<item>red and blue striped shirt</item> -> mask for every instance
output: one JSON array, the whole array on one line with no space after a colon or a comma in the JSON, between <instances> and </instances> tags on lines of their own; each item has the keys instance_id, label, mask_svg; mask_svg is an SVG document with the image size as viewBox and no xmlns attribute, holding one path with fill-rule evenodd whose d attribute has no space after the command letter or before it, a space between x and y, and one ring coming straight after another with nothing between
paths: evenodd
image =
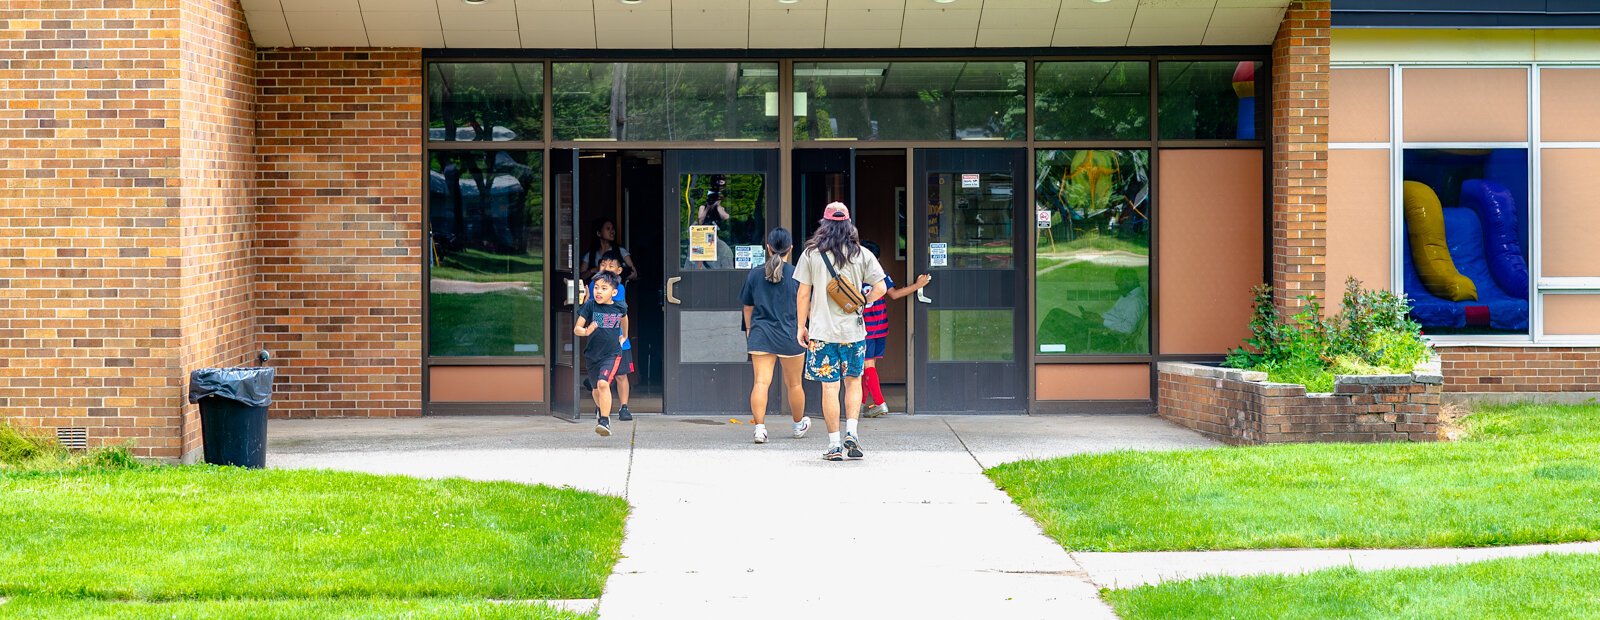
<instances>
[{"instance_id":1,"label":"red and blue striped shirt","mask_svg":"<svg viewBox=\"0 0 1600 620\"><path fill-rule=\"evenodd\" d=\"M868 339L877 339L888 338L889 324L887 312L887 306L888 296L886 295L868 306L863 313ZM893 289L895 285L891 277L886 276L884 281L886 288ZM871 286L863 286L863 294L870 294Z\"/></svg>"}]
</instances>

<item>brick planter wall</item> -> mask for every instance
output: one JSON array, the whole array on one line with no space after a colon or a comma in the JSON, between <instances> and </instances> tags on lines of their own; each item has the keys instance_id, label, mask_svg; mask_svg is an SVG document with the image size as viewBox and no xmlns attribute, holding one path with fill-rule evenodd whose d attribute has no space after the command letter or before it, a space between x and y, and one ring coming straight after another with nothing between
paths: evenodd
<instances>
[{"instance_id":1,"label":"brick planter wall","mask_svg":"<svg viewBox=\"0 0 1600 620\"><path fill-rule=\"evenodd\" d=\"M1268 383L1265 373L1165 361L1159 364L1157 411L1162 418L1231 444L1330 442L1435 441L1438 437L1438 416L1443 380L1436 366L1420 369L1412 374L1339 377L1333 394L1308 394L1304 385Z\"/></svg>"}]
</instances>

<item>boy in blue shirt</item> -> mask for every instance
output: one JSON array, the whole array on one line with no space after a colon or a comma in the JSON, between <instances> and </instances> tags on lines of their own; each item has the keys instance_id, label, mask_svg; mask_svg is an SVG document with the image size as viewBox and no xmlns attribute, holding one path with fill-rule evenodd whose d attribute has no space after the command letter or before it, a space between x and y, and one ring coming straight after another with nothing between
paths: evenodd
<instances>
[{"instance_id":1,"label":"boy in blue shirt","mask_svg":"<svg viewBox=\"0 0 1600 620\"><path fill-rule=\"evenodd\" d=\"M629 377L635 370L635 366L631 346L631 339L626 338L626 331L621 346L621 362L614 382L617 387L617 393L619 404L618 417L619 421L633 421L628 403L631 389ZM597 267L600 273L611 273L617 277L615 299L622 302L626 307L626 285L622 284L623 258L620 252L612 250L603 254L599 260ZM585 300L593 297L594 282L590 281L586 291Z\"/></svg>"}]
</instances>

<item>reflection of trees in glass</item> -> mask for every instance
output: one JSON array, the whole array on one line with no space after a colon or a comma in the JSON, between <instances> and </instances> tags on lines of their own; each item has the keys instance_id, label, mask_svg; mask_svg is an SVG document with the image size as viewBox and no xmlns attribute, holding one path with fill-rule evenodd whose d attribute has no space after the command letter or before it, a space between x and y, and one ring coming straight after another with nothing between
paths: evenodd
<instances>
[{"instance_id":1,"label":"reflection of trees in glass","mask_svg":"<svg viewBox=\"0 0 1600 620\"><path fill-rule=\"evenodd\" d=\"M429 247L429 356L539 355L542 347L543 285L542 226L543 211L541 154L535 151L434 151L429 154L429 194L428 211L431 236Z\"/></svg>"},{"instance_id":2,"label":"reflection of trees in glass","mask_svg":"<svg viewBox=\"0 0 1600 620\"><path fill-rule=\"evenodd\" d=\"M767 93L777 92L777 65L768 63L554 63L553 70L555 135L559 139L589 139L606 138L638 141L736 139L776 140L776 116L766 116Z\"/></svg>"},{"instance_id":3,"label":"reflection of trees in glass","mask_svg":"<svg viewBox=\"0 0 1600 620\"><path fill-rule=\"evenodd\" d=\"M1026 73L1022 62L904 62L900 63L795 63L795 89L805 95L806 115L796 115L794 131L798 139L852 138L862 140L948 140L968 138L1024 139L1025 134L1026 102Z\"/></svg>"},{"instance_id":4,"label":"reflection of trees in glass","mask_svg":"<svg viewBox=\"0 0 1600 620\"><path fill-rule=\"evenodd\" d=\"M1235 139L1238 135L1241 95L1235 88L1233 80L1242 63L1237 61L1173 61L1159 63L1159 94L1158 109L1161 139ZM1256 118L1259 123L1260 107L1256 111ZM1261 63L1253 63L1258 70ZM1253 85L1247 90L1254 91Z\"/></svg>"},{"instance_id":5,"label":"reflection of trees in glass","mask_svg":"<svg viewBox=\"0 0 1600 620\"><path fill-rule=\"evenodd\" d=\"M686 266L691 266L689 260L689 225L716 225L719 245L717 264L702 267L733 268L732 248L741 245L760 245L765 237L765 180L762 174L685 174L679 181L683 191L683 204L679 206L680 220L683 224L682 254Z\"/></svg>"},{"instance_id":6,"label":"reflection of trees in glass","mask_svg":"<svg viewBox=\"0 0 1600 620\"><path fill-rule=\"evenodd\" d=\"M454 141L461 139L477 141L500 140L542 140L543 67L541 63L435 63L430 65L428 84L430 140Z\"/></svg>"},{"instance_id":7,"label":"reflection of trees in glass","mask_svg":"<svg viewBox=\"0 0 1600 620\"><path fill-rule=\"evenodd\" d=\"M1036 72L1035 101L1036 138L1043 140L1088 140L1097 139L1146 140L1150 138L1149 119L1149 62L1060 62L1039 64Z\"/></svg>"},{"instance_id":8,"label":"reflection of trees in glass","mask_svg":"<svg viewBox=\"0 0 1600 620\"><path fill-rule=\"evenodd\" d=\"M1051 228L1038 230L1036 287L1039 352L1050 354L1141 354L1149 352L1148 324L1149 250L1148 152L1108 150L1041 150L1036 155L1036 210L1049 213Z\"/></svg>"}]
</instances>

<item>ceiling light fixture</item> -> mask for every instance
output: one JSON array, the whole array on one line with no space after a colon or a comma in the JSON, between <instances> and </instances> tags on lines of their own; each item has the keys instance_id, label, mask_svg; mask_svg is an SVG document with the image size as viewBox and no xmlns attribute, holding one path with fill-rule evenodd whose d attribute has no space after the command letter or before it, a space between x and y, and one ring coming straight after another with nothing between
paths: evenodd
<instances>
[{"instance_id":1,"label":"ceiling light fixture","mask_svg":"<svg viewBox=\"0 0 1600 620\"><path fill-rule=\"evenodd\" d=\"M643 0L619 0L621 4L628 5L633 5L640 4Z\"/></svg>"},{"instance_id":2,"label":"ceiling light fixture","mask_svg":"<svg viewBox=\"0 0 1600 620\"><path fill-rule=\"evenodd\" d=\"M795 4L799 2L799 0L779 0L777 1L781 4Z\"/></svg>"},{"instance_id":3,"label":"ceiling light fixture","mask_svg":"<svg viewBox=\"0 0 1600 620\"><path fill-rule=\"evenodd\" d=\"M464 3L468 5L479 5L486 4L489 0L463 0Z\"/></svg>"},{"instance_id":4,"label":"ceiling light fixture","mask_svg":"<svg viewBox=\"0 0 1600 620\"><path fill-rule=\"evenodd\" d=\"M942 4L948 4L953 3L956 1L954 0L933 0L937 3Z\"/></svg>"},{"instance_id":5,"label":"ceiling light fixture","mask_svg":"<svg viewBox=\"0 0 1600 620\"><path fill-rule=\"evenodd\" d=\"M1111 2L1113 0L1090 0L1091 2L1099 4L1102 4Z\"/></svg>"}]
</instances>

